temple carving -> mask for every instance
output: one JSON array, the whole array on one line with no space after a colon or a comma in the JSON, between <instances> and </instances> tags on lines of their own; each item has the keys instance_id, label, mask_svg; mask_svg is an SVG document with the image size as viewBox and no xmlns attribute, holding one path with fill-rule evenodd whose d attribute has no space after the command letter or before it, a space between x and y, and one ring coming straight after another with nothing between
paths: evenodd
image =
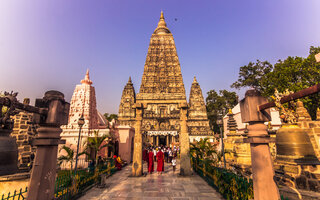
<instances>
[{"instance_id":1,"label":"temple carving","mask_svg":"<svg viewBox=\"0 0 320 200\"><path fill-rule=\"evenodd\" d=\"M209 127L209 122L207 116L206 107L200 86L195 78L191 88L189 104L187 104L185 89L182 76L181 69L173 36L166 24L162 11L157 27L152 34L147 54L139 93L135 96L134 88L130 78L124 89L119 108L119 121L121 125L128 125L133 126L136 120L135 109L135 105L142 105L143 109L142 115L141 132L144 144L161 145L168 145L179 143L179 136L181 128L181 105L188 105L188 118L187 122L188 126L189 138L192 141L201 137L208 137L213 138L213 134Z\"/></svg>"}]
</instances>

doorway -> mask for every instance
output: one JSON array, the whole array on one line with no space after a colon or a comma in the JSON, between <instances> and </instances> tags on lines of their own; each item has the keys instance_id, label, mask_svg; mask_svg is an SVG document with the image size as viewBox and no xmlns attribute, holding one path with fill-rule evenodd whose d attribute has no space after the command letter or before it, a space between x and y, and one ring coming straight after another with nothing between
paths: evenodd
<instances>
[{"instance_id":1,"label":"doorway","mask_svg":"<svg viewBox=\"0 0 320 200\"><path fill-rule=\"evenodd\" d=\"M166 146L166 136L159 136L159 146Z\"/></svg>"}]
</instances>

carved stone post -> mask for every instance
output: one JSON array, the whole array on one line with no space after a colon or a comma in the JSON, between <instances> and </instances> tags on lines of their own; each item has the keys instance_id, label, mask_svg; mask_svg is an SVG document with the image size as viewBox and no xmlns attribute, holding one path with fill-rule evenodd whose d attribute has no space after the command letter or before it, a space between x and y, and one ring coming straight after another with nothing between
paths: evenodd
<instances>
[{"instance_id":1,"label":"carved stone post","mask_svg":"<svg viewBox=\"0 0 320 200\"><path fill-rule=\"evenodd\" d=\"M54 195L54 189L56 176L58 144L60 144L60 134L62 130L60 126L67 123L68 118L69 104L64 101L64 95L57 91L47 91L43 99L36 99L36 107L46 108L48 109L48 113L46 118L44 120L43 115L40 119L40 128L37 129L38 134L36 138L33 143L37 146L35 159L30 181L29 185L28 200L49 200L53 199Z\"/></svg>"},{"instance_id":2,"label":"carved stone post","mask_svg":"<svg viewBox=\"0 0 320 200\"><path fill-rule=\"evenodd\" d=\"M182 103L184 104L180 104L180 118L181 122L180 126L180 134L179 138L180 146L180 174L186 176L188 176L192 174L190 160L189 152L190 150L189 137L187 123L187 108L188 108L186 103Z\"/></svg>"},{"instance_id":3,"label":"carved stone post","mask_svg":"<svg viewBox=\"0 0 320 200\"><path fill-rule=\"evenodd\" d=\"M243 123L249 123L248 130L248 138L244 141L250 143L251 151L251 157L253 178L254 200L276 200L280 199L279 193L278 189L274 180L274 171L273 167L268 143L271 142L267 132L267 127L263 122L270 121L270 110L261 111L263 112L258 111L258 105L268 102L265 98L260 95L260 93L254 90L248 90L245 95L245 97L240 103L241 115Z\"/></svg>"},{"instance_id":4,"label":"carved stone post","mask_svg":"<svg viewBox=\"0 0 320 200\"><path fill-rule=\"evenodd\" d=\"M136 110L136 118L135 127L134 146L133 162L132 167L132 176L142 176L143 174L143 170L142 151L142 137L141 130L142 118L143 106L140 102L138 105L138 102L135 106Z\"/></svg>"}]
</instances>

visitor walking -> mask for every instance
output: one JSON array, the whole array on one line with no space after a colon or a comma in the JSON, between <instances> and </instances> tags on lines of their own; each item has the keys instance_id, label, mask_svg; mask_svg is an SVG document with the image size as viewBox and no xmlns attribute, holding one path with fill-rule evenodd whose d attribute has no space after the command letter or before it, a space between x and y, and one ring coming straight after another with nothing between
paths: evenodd
<instances>
[{"instance_id":1,"label":"visitor walking","mask_svg":"<svg viewBox=\"0 0 320 200\"><path fill-rule=\"evenodd\" d=\"M175 173L176 165L176 158L174 156L172 160L173 173Z\"/></svg>"},{"instance_id":2,"label":"visitor walking","mask_svg":"<svg viewBox=\"0 0 320 200\"><path fill-rule=\"evenodd\" d=\"M168 152L166 147L164 147L164 152L165 162L168 163Z\"/></svg>"},{"instance_id":3,"label":"visitor walking","mask_svg":"<svg viewBox=\"0 0 320 200\"><path fill-rule=\"evenodd\" d=\"M148 172L151 174L154 170L154 162L153 158L154 157L153 152L153 151L150 147L148 154Z\"/></svg>"},{"instance_id":4,"label":"visitor walking","mask_svg":"<svg viewBox=\"0 0 320 200\"><path fill-rule=\"evenodd\" d=\"M157 160L156 159L157 151L155 147L153 149L154 159L155 163Z\"/></svg>"},{"instance_id":5,"label":"visitor walking","mask_svg":"<svg viewBox=\"0 0 320 200\"><path fill-rule=\"evenodd\" d=\"M173 157L173 153L170 147L168 153L169 159L169 163L171 163Z\"/></svg>"},{"instance_id":6,"label":"visitor walking","mask_svg":"<svg viewBox=\"0 0 320 200\"><path fill-rule=\"evenodd\" d=\"M162 171L164 171L164 153L160 150L159 150L156 156L157 158L157 171L159 175L160 173L161 175Z\"/></svg>"}]
</instances>

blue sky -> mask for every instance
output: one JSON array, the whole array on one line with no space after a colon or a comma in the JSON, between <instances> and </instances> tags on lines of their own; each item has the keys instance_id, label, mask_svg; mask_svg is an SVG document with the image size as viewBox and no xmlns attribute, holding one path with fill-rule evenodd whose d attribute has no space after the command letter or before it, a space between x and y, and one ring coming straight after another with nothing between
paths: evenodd
<instances>
[{"instance_id":1,"label":"blue sky","mask_svg":"<svg viewBox=\"0 0 320 200\"><path fill-rule=\"evenodd\" d=\"M174 35L186 90L188 95L194 75L196 76L206 98L206 91L225 89L231 90L230 86L238 77L239 67L257 59L269 61L273 63L288 56L308 56L309 46L320 46L320 0L270 0L266 1L258 0L209 0L205 1L183 0L100 0L95 1L81 0L31 0L27 1L9 0L1 0L0 5L0 67L1 71L0 86L0 91L18 91L20 101L25 97L33 99L42 97L45 91L53 89L58 90L64 93L67 101L70 101L75 86L84 77L86 69L90 68L90 76L96 89L98 110L102 113L117 113L123 87L131 75L136 91L139 91L147 51L151 35L157 25L162 9L168 27ZM242 92L237 91L241 97Z\"/></svg>"}]
</instances>

